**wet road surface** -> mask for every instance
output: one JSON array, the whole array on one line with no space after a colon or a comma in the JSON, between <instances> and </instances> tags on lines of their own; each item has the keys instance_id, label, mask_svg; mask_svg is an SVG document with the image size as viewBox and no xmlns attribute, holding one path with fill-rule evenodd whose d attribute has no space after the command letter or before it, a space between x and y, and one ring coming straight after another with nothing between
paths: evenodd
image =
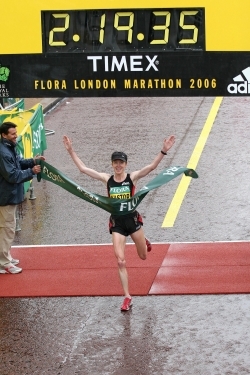
<instances>
[{"instance_id":1,"label":"wet road surface","mask_svg":"<svg viewBox=\"0 0 250 375\"><path fill-rule=\"evenodd\" d=\"M249 295L162 296L134 297L134 309L127 314L120 313L119 308L122 299L118 297L72 298L0 299L1 332L0 357L0 374L63 374L104 375L133 374L178 374L193 375L250 374ZM110 172L110 156L114 149L123 149L129 156L128 170L132 171L149 163L161 147L163 138L174 133L177 138L175 146L157 169L143 180L142 185L168 165L186 165L199 136L213 102L214 98L101 98L81 99L71 98L64 101L45 117L46 128L55 130L55 134L47 137L48 149L45 154L47 161L88 190L105 195L105 186L80 174L63 148L62 136L67 133L73 140L75 149L87 165L100 171ZM250 223L248 201L250 182L248 174L249 161L249 135L250 98L224 98L197 168L199 178L191 183L173 228L160 228L179 181L175 180L165 187L155 190L144 199L139 208L144 220L145 232L152 242L223 241L250 240ZM108 214L46 181L34 181L36 200L27 199L23 205L23 218L20 222L21 231L16 233L15 245L110 243L111 239L107 230Z\"/></svg>"},{"instance_id":2,"label":"wet road surface","mask_svg":"<svg viewBox=\"0 0 250 375\"><path fill-rule=\"evenodd\" d=\"M194 375L249 374L249 356L250 344L249 337L250 299L246 296L225 295L207 296L170 296L136 297L133 309L127 313L120 313L117 308L121 298L115 297L62 298L8 299L0 304L1 322L1 375L20 374L38 374L69 375L73 374L90 375L106 374L123 375L131 374L148 375L177 374Z\"/></svg>"}]
</instances>

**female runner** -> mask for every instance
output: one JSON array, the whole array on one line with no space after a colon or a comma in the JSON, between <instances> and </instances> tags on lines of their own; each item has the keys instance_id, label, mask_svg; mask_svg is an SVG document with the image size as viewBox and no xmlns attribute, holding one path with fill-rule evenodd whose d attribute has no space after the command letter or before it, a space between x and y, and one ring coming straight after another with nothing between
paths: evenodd
<instances>
[{"instance_id":1,"label":"female runner","mask_svg":"<svg viewBox=\"0 0 250 375\"><path fill-rule=\"evenodd\" d=\"M78 169L83 173L95 179L102 181L107 187L109 197L114 198L127 199L131 197L135 194L135 187L138 180L144 177L154 170L175 142L175 136L171 135L168 139L164 139L163 145L161 150L151 163L139 170L135 171L130 174L126 172L127 162L127 155L123 152L115 151L111 156L111 161L114 172L112 176L106 173L100 173L93 169L87 167L77 155L73 149L72 142L69 137L65 136L63 138L64 145ZM126 268L125 253L126 237L130 235L135 244L138 255L144 261L147 256L147 251L151 251L152 247L150 242L144 235L142 218L138 212L134 211L135 212L124 215L111 215L109 222L109 230L112 235L112 239L115 255L117 259L120 279L124 293L125 298L121 307L121 311L128 311L132 305L132 298L129 292L128 280L128 276Z\"/></svg>"}]
</instances>

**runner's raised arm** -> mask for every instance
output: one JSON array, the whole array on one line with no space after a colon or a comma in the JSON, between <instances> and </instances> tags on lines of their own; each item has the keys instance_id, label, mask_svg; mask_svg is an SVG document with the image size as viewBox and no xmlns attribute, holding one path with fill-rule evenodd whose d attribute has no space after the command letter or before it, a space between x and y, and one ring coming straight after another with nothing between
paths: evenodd
<instances>
[{"instance_id":1,"label":"runner's raised arm","mask_svg":"<svg viewBox=\"0 0 250 375\"><path fill-rule=\"evenodd\" d=\"M87 167L83 162L78 156L74 150L73 148L72 141L68 136L64 135L63 138L63 142L65 147L72 159L75 164L80 171L81 172L93 178L101 181L106 184L110 176L109 174L104 173L100 173L93 169Z\"/></svg>"},{"instance_id":2,"label":"runner's raised arm","mask_svg":"<svg viewBox=\"0 0 250 375\"><path fill-rule=\"evenodd\" d=\"M150 164L144 167L140 170L132 172L131 175L131 179L135 185L139 179L146 176L148 174L156 168L160 162L170 149L173 145L175 142L175 137L176 136L172 135L168 138L164 138L163 145L161 150Z\"/></svg>"}]
</instances>

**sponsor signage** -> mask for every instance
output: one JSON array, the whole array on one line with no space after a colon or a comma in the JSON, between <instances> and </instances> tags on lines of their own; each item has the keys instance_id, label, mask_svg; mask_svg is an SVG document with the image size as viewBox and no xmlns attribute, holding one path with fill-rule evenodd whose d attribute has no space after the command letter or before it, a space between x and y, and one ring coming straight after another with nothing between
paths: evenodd
<instances>
[{"instance_id":1,"label":"sponsor signage","mask_svg":"<svg viewBox=\"0 0 250 375\"><path fill-rule=\"evenodd\" d=\"M250 24L247 17L250 10L250 0L242 0L240 5L223 0L217 4L210 0L190 1L187 7L183 1L169 0L167 5L161 0L155 0L154 4L146 0L142 5L140 0L128 1L124 4L109 0L104 3L98 0L94 4L88 0L83 3L79 0L73 0L70 4L65 0L58 2L51 0L26 0L20 15L20 1L13 0L3 7L0 28L0 97L67 97L110 96L227 96L250 95L250 39L244 36L250 34ZM12 26L15 32L9 32Z\"/></svg>"},{"instance_id":2,"label":"sponsor signage","mask_svg":"<svg viewBox=\"0 0 250 375\"><path fill-rule=\"evenodd\" d=\"M161 53L157 54L124 55L120 53L103 55L75 55L64 53L59 61L57 55L53 54L45 56L37 54L33 55L23 55L1 56L1 64L8 69L11 79L0 83L2 96L21 97L73 97L116 96L239 96L250 94L250 54L244 52L236 53L207 52L195 56L195 61L192 54L169 54L169 58L165 60L165 54Z\"/></svg>"}]
</instances>

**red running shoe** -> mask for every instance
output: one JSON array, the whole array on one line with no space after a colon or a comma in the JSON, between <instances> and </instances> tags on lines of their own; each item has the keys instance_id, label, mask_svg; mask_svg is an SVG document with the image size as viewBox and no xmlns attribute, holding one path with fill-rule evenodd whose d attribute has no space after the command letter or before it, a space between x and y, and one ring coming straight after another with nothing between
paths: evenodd
<instances>
[{"instance_id":1,"label":"red running shoe","mask_svg":"<svg viewBox=\"0 0 250 375\"><path fill-rule=\"evenodd\" d=\"M130 309L132 306L132 298L126 297L125 298L121 307L121 311L126 311L130 310Z\"/></svg>"},{"instance_id":2,"label":"red running shoe","mask_svg":"<svg viewBox=\"0 0 250 375\"><path fill-rule=\"evenodd\" d=\"M149 240L145 237L146 244L147 248L147 250L149 253L152 249L152 245Z\"/></svg>"}]
</instances>

